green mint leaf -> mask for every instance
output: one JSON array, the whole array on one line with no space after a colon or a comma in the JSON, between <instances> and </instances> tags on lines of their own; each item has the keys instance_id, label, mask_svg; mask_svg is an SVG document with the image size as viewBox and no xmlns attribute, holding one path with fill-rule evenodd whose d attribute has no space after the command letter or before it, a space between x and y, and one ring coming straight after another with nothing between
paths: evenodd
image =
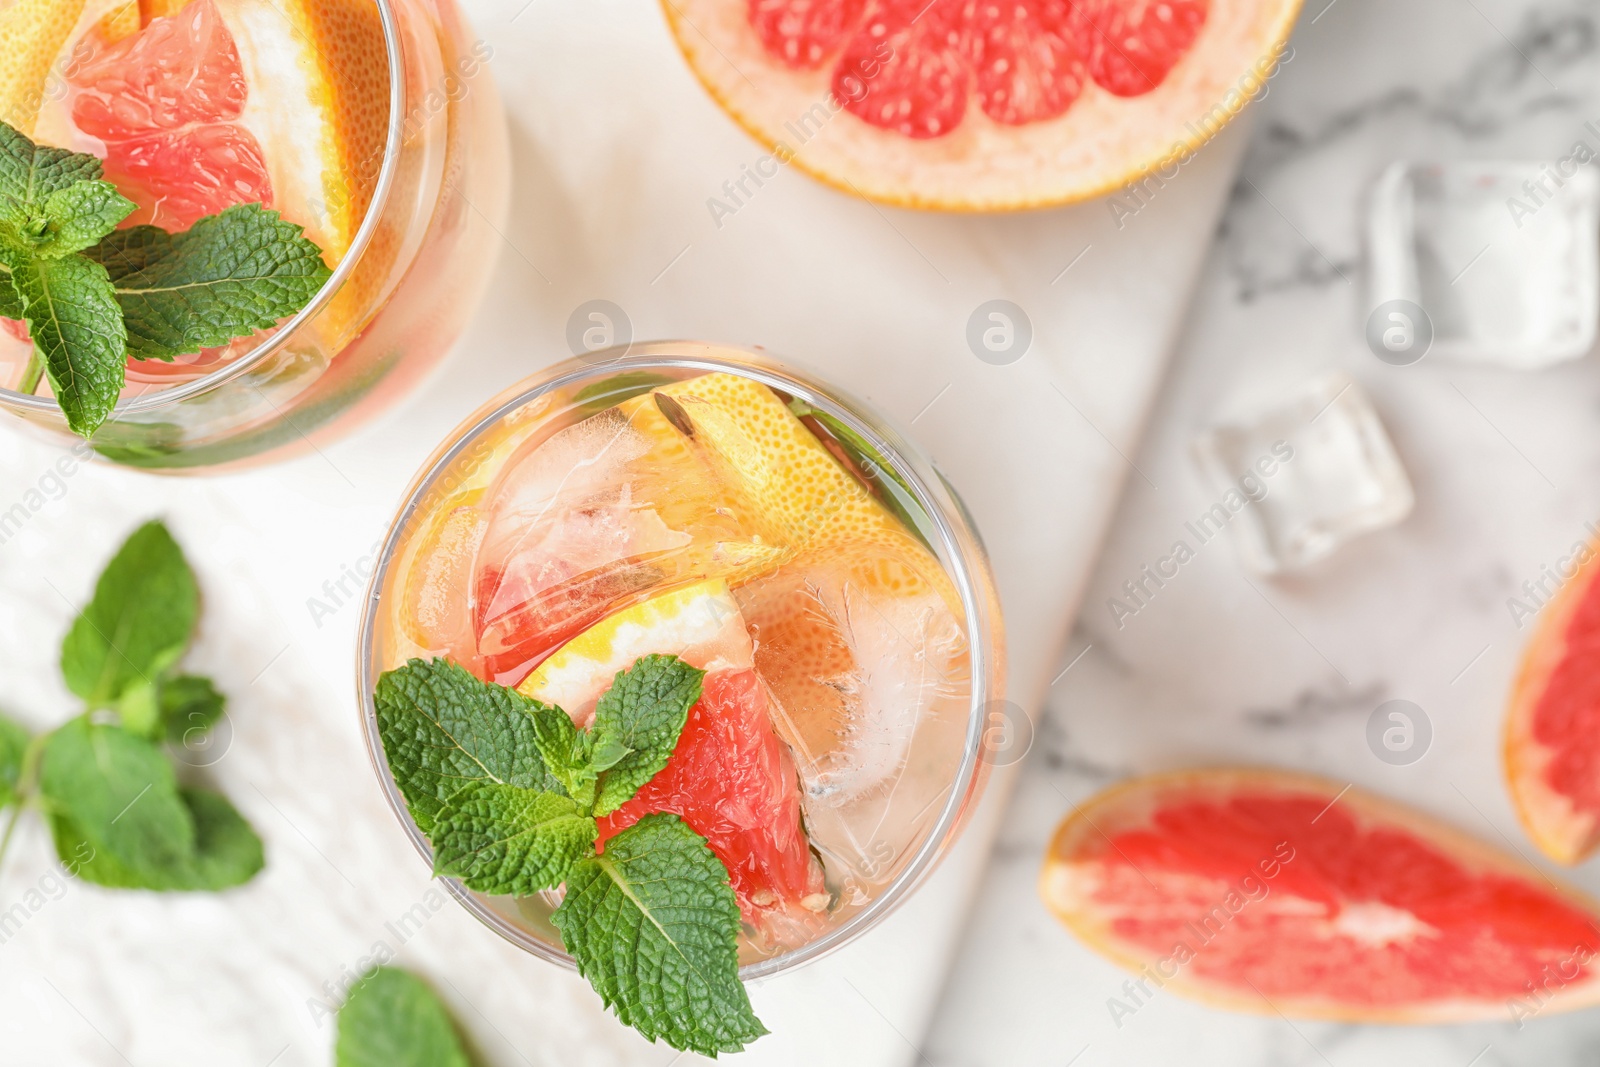
<instances>
[{"instance_id":1,"label":"green mint leaf","mask_svg":"<svg viewBox=\"0 0 1600 1067\"><path fill-rule=\"evenodd\" d=\"M226 699L207 677L183 674L163 679L159 686L159 715L167 740L173 744L194 746L219 721L225 711Z\"/></svg>"},{"instance_id":2,"label":"green mint leaf","mask_svg":"<svg viewBox=\"0 0 1600 1067\"><path fill-rule=\"evenodd\" d=\"M596 749L615 754L619 746L627 750L601 777L594 814L603 817L631 799L639 788L661 771L671 757L692 705L700 698L704 673L673 656L649 655L636 660L631 667L617 674L611 687L599 700L590 730Z\"/></svg>"},{"instance_id":3,"label":"green mint leaf","mask_svg":"<svg viewBox=\"0 0 1600 1067\"><path fill-rule=\"evenodd\" d=\"M0 811L19 801L17 790L21 775L24 756L31 738L29 733L25 728L6 717L0 715Z\"/></svg>"},{"instance_id":4,"label":"green mint leaf","mask_svg":"<svg viewBox=\"0 0 1600 1067\"><path fill-rule=\"evenodd\" d=\"M85 250L97 244L137 209L137 205L121 195L112 183L100 181L83 181L52 193L42 204L41 219L46 225L44 233L33 243L32 254L45 258L58 258Z\"/></svg>"},{"instance_id":5,"label":"green mint leaf","mask_svg":"<svg viewBox=\"0 0 1600 1067\"><path fill-rule=\"evenodd\" d=\"M317 246L304 237L302 229L257 204L244 204L198 221L184 234L172 235L148 225L115 232L89 254L107 268L127 330L127 353L135 358L168 360L268 328L303 309L331 275Z\"/></svg>"},{"instance_id":6,"label":"green mint leaf","mask_svg":"<svg viewBox=\"0 0 1600 1067\"><path fill-rule=\"evenodd\" d=\"M527 789L560 793L563 788L540 757L534 735L532 701L513 690L477 679L462 667L446 660L412 660L405 666L381 675L374 696L377 722L388 765L419 829L430 834L434 818L446 801L469 782L486 780Z\"/></svg>"},{"instance_id":7,"label":"green mint leaf","mask_svg":"<svg viewBox=\"0 0 1600 1067\"><path fill-rule=\"evenodd\" d=\"M578 730L564 710L532 700L530 710L533 720L535 742L541 757L552 775L585 813L592 809L595 799L599 769L593 765L591 734Z\"/></svg>"},{"instance_id":8,"label":"green mint leaf","mask_svg":"<svg viewBox=\"0 0 1600 1067\"><path fill-rule=\"evenodd\" d=\"M117 726L93 724L85 717L78 717L56 730L44 743L39 788L52 811L68 819L91 847L138 878L155 880L189 860L196 853L196 822L181 798L171 766L156 745Z\"/></svg>"},{"instance_id":9,"label":"green mint leaf","mask_svg":"<svg viewBox=\"0 0 1600 1067\"><path fill-rule=\"evenodd\" d=\"M25 312L25 304L13 281L8 259L12 253L0 252L0 318L19 320L23 319Z\"/></svg>"},{"instance_id":10,"label":"green mint leaf","mask_svg":"<svg viewBox=\"0 0 1600 1067\"><path fill-rule=\"evenodd\" d=\"M195 578L177 543L161 521L152 521L138 528L112 558L98 580L93 598L74 623L62 645L61 669L69 689L94 708L114 707L133 686L154 687L156 681L186 650L198 619L199 595Z\"/></svg>"},{"instance_id":11,"label":"green mint leaf","mask_svg":"<svg viewBox=\"0 0 1600 1067\"><path fill-rule=\"evenodd\" d=\"M566 895L552 917L579 969L619 1018L651 1040L662 1039L674 1048L712 1055L736 1051L768 1032L754 1014L738 975L739 910L725 868L700 836L673 814L651 814L607 841L603 854L578 861L568 874Z\"/></svg>"},{"instance_id":12,"label":"green mint leaf","mask_svg":"<svg viewBox=\"0 0 1600 1067\"><path fill-rule=\"evenodd\" d=\"M393 968L379 967L364 976L356 983L338 1014L334 1067L471 1067L471 1063L446 1008L427 985L409 973Z\"/></svg>"},{"instance_id":13,"label":"green mint leaf","mask_svg":"<svg viewBox=\"0 0 1600 1067\"><path fill-rule=\"evenodd\" d=\"M161 738L163 734L159 701L159 680L154 678L142 678L131 681L124 689L115 702L121 725L131 732L152 740Z\"/></svg>"},{"instance_id":14,"label":"green mint leaf","mask_svg":"<svg viewBox=\"0 0 1600 1067\"><path fill-rule=\"evenodd\" d=\"M19 228L39 209L51 194L81 182L100 180L103 173L102 163L94 156L38 145L9 125L0 120L0 221Z\"/></svg>"},{"instance_id":15,"label":"green mint leaf","mask_svg":"<svg viewBox=\"0 0 1600 1067\"><path fill-rule=\"evenodd\" d=\"M83 880L110 888L144 889L162 891L218 891L246 883L264 867L264 852L260 839L226 799L216 794L199 790L181 790L180 795L195 824L195 853L167 867L136 868L95 847L72 817L52 811L49 822L58 856L65 869Z\"/></svg>"},{"instance_id":16,"label":"green mint leaf","mask_svg":"<svg viewBox=\"0 0 1600 1067\"><path fill-rule=\"evenodd\" d=\"M583 815L574 801L567 797L485 781L470 783L455 794L435 816L432 840L435 852L435 873L459 877L469 889L490 894L524 896L561 885L574 862L593 853L598 831L594 818Z\"/></svg>"},{"instance_id":17,"label":"green mint leaf","mask_svg":"<svg viewBox=\"0 0 1600 1067\"><path fill-rule=\"evenodd\" d=\"M34 258L11 250L0 250L11 272L11 282L21 299L25 319L69 428L81 436L90 436L113 411L125 380L126 328L106 268L79 254L59 259Z\"/></svg>"}]
</instances>

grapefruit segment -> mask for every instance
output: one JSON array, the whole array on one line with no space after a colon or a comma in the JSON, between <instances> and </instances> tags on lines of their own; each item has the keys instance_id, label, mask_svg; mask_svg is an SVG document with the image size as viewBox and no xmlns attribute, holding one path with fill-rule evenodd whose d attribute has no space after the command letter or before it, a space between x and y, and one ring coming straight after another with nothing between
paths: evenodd
<instances>
[{"instance_id":1,"label":"grapefruit segment","mask_svg":"<svg viewBox=\"0 0 1600 1067\"><path fill-rule=\"evenodd\" d=\"M868 0L749 0L748 19L769 53L795 69L814 69L848 40L865 14Z\"/></svg>"},{"instance_id":2,"label":"grapefruit segment","mask_svg":"<svg viewBox=\"0 0 1600 1067\"><path fill-rule=\"evenodd\" d=\"M1377 1022L1432 1022L1504 1018L1515 1005L1562 1010L1600 1002L1595 972L1600 936L1593 904L1543 874L1431 818L1338 783L1271 770L1189 772L1139 779L1095 796L1061 824L1046 855L1040 893L1058 918L1099 952L1177 992L1231 1008L1291 1016Z\"/></svg>"},{"instance_id":3,"label":"grapefruit segment","mask_svg":"<svg viewBox=\"0 0 1600 1067\"><path fill-rule=\"evenodd\" d=\"M1090 34L1093 49L1090 70L1096 84L1121 98L1139 96L1157 89L1175 65L1190 51L1206 22L1211 0L1104 0L1094 8Z\"/></svg>"},{"instance_id":4,"label":"grapefruit segment","mask_svg":"<svg viewBox=\"0 0 1600 1067\"><path fill-rule=\"evenodd\" d=\"M651 812L677 813L702 836L727 867L745 921L763 937L793 941L828 905L820 867L811 855L802 824L794 763L772 728L766 691L754 670L752 641L725 582L718 579L696 583L625 608L578 636L541 663L518 688L526 696L563 707L580 726L591 720L596 702L617 673L645 654L672 654L707 672L701 698L692 708L668 765L621 808L600 820L600 844Z\"/></svg>"},{"instance_id":5,"label":"grapefruit segment","mask_svg":"<svg viewBox=\"0 0 1600 1067\"><path fill-rule=\"evenodd\" d=\"M949 210L1013 210L1075 201L1106 192L1184 160L1242 109L1277 65L1301 0L867 0L662 0L668 21L692 70L722 107L778 157L847 192L905 206Z\"/></svg>"},{"instance_id":6,"label":"grapefruit segment","mask_svg":"<svg viewBox=\"0 0 1600 1067\"><path fill-rule=\"evenodd\" d=\"M89 37L89 51L67 78L76 89L70 114L77 129L104 144L106 177L140 207L123 225L150 223L175 232L237 203L272 203L273 188L261 145L250 131L237 124L248 94L238 48L212 0L196 0L174 16L153 19L145 29L112 44Z\"/></svg>"},{"instance_id":7,"label":"grapefruit segment","mask_svg":"<svg viewBox=\"0 0 1600 1067\"><path fill-rule=\"evenodd\" d=\"M962 120L966 109L969 73L962 47L961 0L876 0L864 28L853 37L834 72L833 91L846 109L869 124L914 139L937 138L952 131Z\"/></svg>"},{"instance_id":8,"label":"grapefruit segment","mask_svg":"<svg viewBox=\"0 0 1600 1067\"><path fill-rule=\"evenodd\" d=\"M1042 0L1036 3L1002 3L997 0L977 0L969 27L968 43L978 104L991 120L1006 125L1021 125L1050 119L1065 112L1081 94L1087 79L1085 61L1092 44L1077 0Z\"/></svg>"},{"instance_id":9,"label":"grapefruit segment","mask_svg":"<svg viewBox=\"0 0 1600 1067\"><path fill-rule=\"evenodd\" d=\"M1514 804L1528 833L1541 850L1559 863L1574 864L1589 856L1600 842L1600 581L1600 566L1595 565L1596 545L1575 545L1579 570L1544 609L1526 649L1507 714L1503 752L1505 772Z\"/></svg>"}]
</instances>

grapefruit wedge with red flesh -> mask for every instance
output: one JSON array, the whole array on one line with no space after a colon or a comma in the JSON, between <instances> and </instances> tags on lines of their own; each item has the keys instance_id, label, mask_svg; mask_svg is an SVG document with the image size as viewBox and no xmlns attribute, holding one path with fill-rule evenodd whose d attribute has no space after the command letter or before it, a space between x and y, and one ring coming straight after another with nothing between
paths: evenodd
<instances>
[{"instance_id":1,"label":"grapefruit wedge with red flesh","mask_svg":"<svg viewBox=\"0 0 1600 1067\"><path fill-rule=\"evenodd\" d=\"M1543 611L1525 653L1508 709L1503 750L1505 771L1513 801L1529 835L1544 852L1559 863L1574 864L1588 856L1600 842L1600 585L1595 546L1579 546L1576 555L1581 564L1577 573Z\"/></svg>"},{"instance_id":2,"label":"grapefruit wedge with red flesh","mask_svg":"<svg viewBox=\"0 0 1600 1067\"><path fill-rule=\"evenodd\" d=\"M1341 783L1288 773L1258 770L1212 770L1142 778L1098 795L1075 810L1058 828L1041 872L1041 895L1059 919L1097 950L1156 985L1228 1008L1289 1016L1375 1022L1428 1022L1495 1019L1599 1003L1600 929L1594 905L1536 870L1439 822Z\"/></svg>"},{"instance_id":3,"label":"grapefruit wedge with red flesh","mask_svg":"<svg viewBox=\"0 0 1600 1067\"><path fill-rule=\"evenodd\" d=\"M249 94L240 53L213 0L196 0L173 16L154 18L146 28L117 42L107 44L96 31L89 34L87 53L67 77L75 90L71 113L76 129L104 144L105 176L140 207L123 225L152 223L175 233L236 203L273 203L273 188L263 149L257 137L239 123Z\"/></svg>"},{"instance_id":4,"label":"grapefruit wedge with red flesh","mask_svg":"<svg viewBox=\"0 0 1600 1067\"><path fill-rule=\"evenodd\" d=\"M961 211L1013 210L1075 201L1121 187L1156 169L1175 168L1232 118L1275 70L1301 0L858 0L662 0L670 25L695 74L729 114L784 161L848 192L904 206Z\"/></svg>"},{"instance_id":5,"label":"grapefruit wedge with red flesh","mask_svg":"<svg viewBox=\"0 0 1600 1067\"><path fill-rule=\"evenodd\" d=\"M725 581L713 578L655 596L611 615L557 650L517 687L526 696L564 708L580 726L592 719L595 704L620 670L647 654L671 654L706 672L701 699L691 708L676 747L666 766L624 806L600 820L600 845L648 813L665 811L677 814L702 835L727 868L742 914L758 941L788 945L804 939L830 903L820 866L812 856L802 822L797 774L792 757L773 729L766 687L755 671L751 637Z\"/></svg>"}]
</instances>

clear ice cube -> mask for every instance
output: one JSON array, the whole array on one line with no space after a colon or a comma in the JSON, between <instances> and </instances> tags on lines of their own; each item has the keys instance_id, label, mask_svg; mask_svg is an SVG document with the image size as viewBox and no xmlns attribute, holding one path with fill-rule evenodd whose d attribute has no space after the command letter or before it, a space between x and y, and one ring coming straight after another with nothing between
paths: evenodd
<instances>
[{"instance_id":1,"label":"clear ice cube","mask_svg":"<svg viewBox=\"0 0 1600 1067\"><path fill-rule=\"evenodd\" d=\"M1368 222L1371 309L1393 300L1408 300L1424 308L1433 326L1432 356L1463 362L1531 369L1578 358L1593 348L1600 305L1600 174L1571 156L1552 164L1504 162L1396 163L1384 172L1373 189Z\"/></svg>"},{"instance_id":2,"label":"clear ice cube","mask_svg":"<svg viewBox=\"0 0 1600 1067\"><path fill-rule=\"evenodd\" d=\"M1224 527L1231 530L1243 564L1256 573L1271 575L1302 568L1324 557L1351 538L1398 523L1409 514L1415 501L1411 484L1368 396L1351 377L1332 373L1314 380L1279 405L1250 418L1213 427L1194 443L1195 455L1219 499L1188 524L1197 537L1207 541Z\"/></svg>"},{"instance_id":3,"label":"clear ice cube","mask_svg":"<svg viewBox=\"0 0 1600 1067\"><path fill-rule=\"evenodd\" d=\"M688 439L669 424L648 395L600 413L563 430L510 460L491 488L488 524L475 564L471 590L474 619L484 669L495 681L514 685L545 654L619 606L676 584L712 577L731 578L770 569L787 556L736 488L722 481Z\"/></svg>"},{"instance_id":4,"label":"clear ice cube","mask_svg":"<svg viewBox=\"0 0 1600 1067\"><path fill-rule=\"evenodd\" d=\"M881 885L898 871L942 809L963 751L970 689L968 648L962 626L938 592L926 586L908 594L860 577L895 565L891 550L857 543L848 547L848 559L803 559L735 591L756 644L755 663L772 694L774 726L795 753L811 843L825 856L830 876L843 882L841 889Z\"/></svg>"}]
</instances>

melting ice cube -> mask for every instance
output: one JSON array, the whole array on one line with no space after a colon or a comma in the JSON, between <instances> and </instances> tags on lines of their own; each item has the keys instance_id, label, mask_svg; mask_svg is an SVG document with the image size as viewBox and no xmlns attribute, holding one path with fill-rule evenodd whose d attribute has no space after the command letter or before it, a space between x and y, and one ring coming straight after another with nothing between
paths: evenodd
<instances>
[{"instance_id":1,"label":"melting ice cube","mask_svg":"<svg viewBox=\"0 0 1600 1067\"><path fill-rule=\"evenodd\" d=\"M1370 309L1398 299L1418 304L1432 321L1432 355L1463 362L1530 369L1581 357L1593 347L1600 308L1600 176L1591 164L1568 159L1555 164L1505 163L1394 164L1380 177L1373 191L1369 215Z\"/></svg>"},{"instance_id":2,"label":"melting ice cube","mask_svg":"<svg viewBox=\"0 0 1600 1067\"><path fill-rule=\"evenodd\" d=\"M1194 442L1196 458L1222 500L1195 521L1230 527L1244 565L1258 573L1269 575L1300 568L1326 556L1352 537L1398 523L1410 513L1414 503L1413 489L1369 398L1355 381L1342 373L1316 379L1281 404L1250 419L1216 426Z\"/></svg>"}]
</instances>

